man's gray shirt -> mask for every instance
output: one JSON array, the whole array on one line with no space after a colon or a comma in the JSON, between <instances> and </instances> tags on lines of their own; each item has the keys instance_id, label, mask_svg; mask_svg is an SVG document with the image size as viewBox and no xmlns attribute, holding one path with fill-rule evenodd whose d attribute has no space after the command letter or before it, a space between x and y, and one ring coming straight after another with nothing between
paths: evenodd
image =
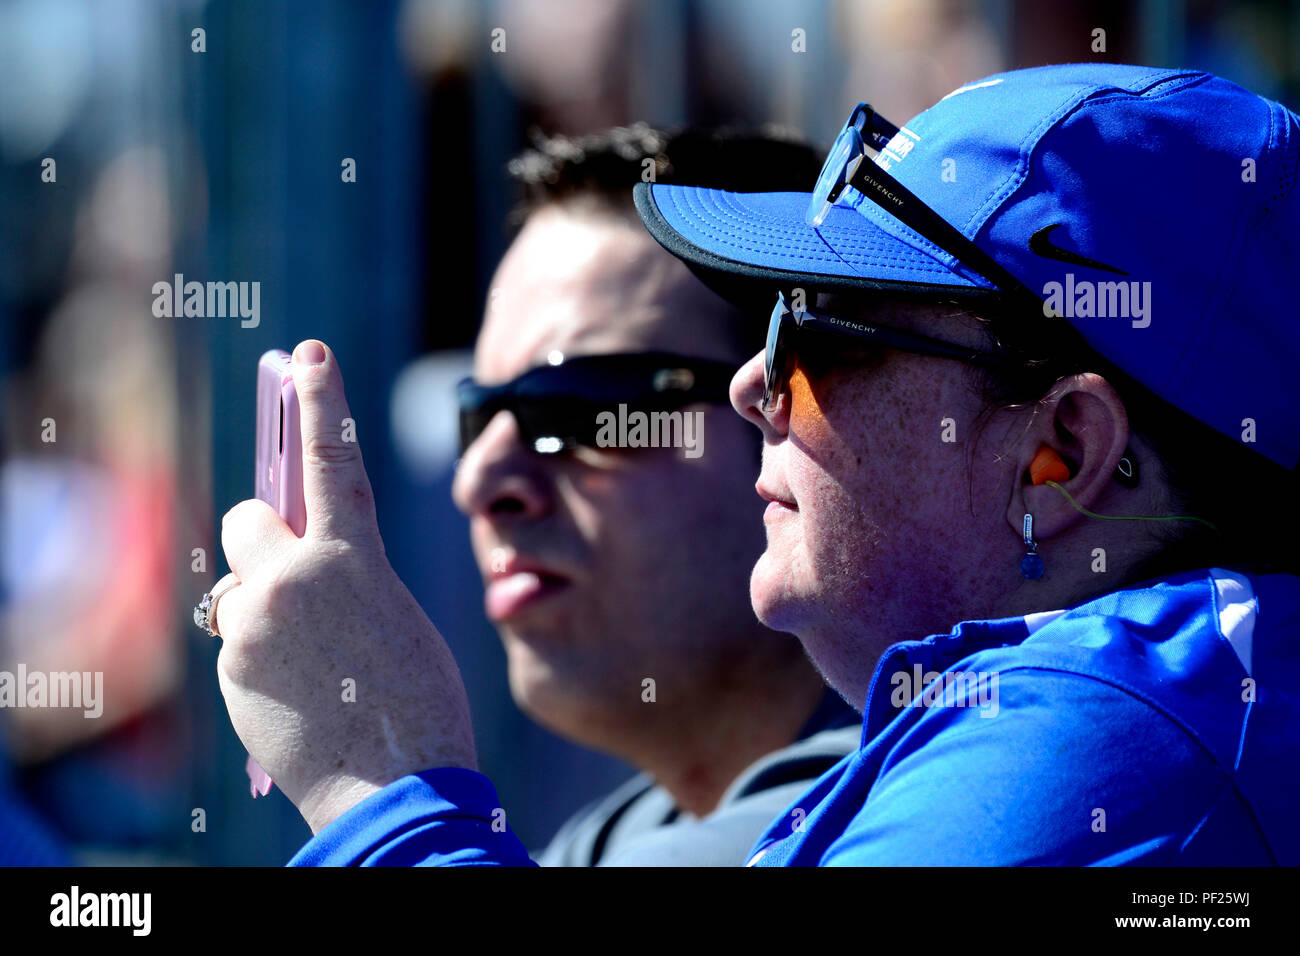
<instances>
[{"instance_id":1,"label":"man's gray shirt","mask_svg":"<svg viewBox=\"0 0 1300 956\"><path fill-rule=\"evenodd\" d=\"M681 812L670 794L645 774L639 774L608 795L588 805L567 821L537 859L546 866L742 866L758 837L826 771L861 744L861 716L829 690L794 744L768 754L745 769L728 787L715 810L703 819Z\"/></svg>"}]
</instances>

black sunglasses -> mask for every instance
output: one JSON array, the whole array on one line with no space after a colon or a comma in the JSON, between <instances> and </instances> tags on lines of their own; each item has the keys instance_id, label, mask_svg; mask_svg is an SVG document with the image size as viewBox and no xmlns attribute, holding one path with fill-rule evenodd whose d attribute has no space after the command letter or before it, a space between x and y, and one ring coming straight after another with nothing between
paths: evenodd
<instances>
[{"instance_id":1,"label":"black sunglasses","mask_svg":"<svg viewBox=\"0 0 1300 956\"><path fill-rule=\"evenodd\" d=\"M547 455L580 446L597 448L598 416L605 412L617 413L620 405L646 412L672 411L696 402L729 403L729 385L737 366L730 363L687 357L662 351L581 356L530 369L513 380L497 385L483 385L468 377L457 384L460 419L460 442L462 455L500 410L508 410L515 416L522 438L531 450Z\"/></svg>"},{"instance_id":2,"label":"black sunglasses","mask_svg":"<svg viewBox=\"0 0 1300 956\"><path fill-rule=\"evenodd\" d=\"M797 330L804 329L842 333L862 339L884 348L890 348L910 353L943 357L997 367L1015 364L1008 353L995 350L978 350L899 329L885 328L838 317L801 310L791 312L782 293L773 309L769 325L765 357L765 382L762 408L765 413L774 412L780 396L788 386L790 372L796 353L794 342ZM1114 474L1115 479L1128 488L1137 487L1136 457L1130 449L1126 449Z\"/></svg>"},{"instance_id":3,"label":"black sunglasses","mask_svg":"<svg viewBox=\"0 0 1300 956\"><path fill-rule=\"evenodd\" d=\"M910 353L950 358L970 362L993 365L1005 364L1008 360L1007 352L974 349L911 332L803 310L790 311L782 292L772 311L768 331L765 358L765 380L763 400L763 412L774 411L781 394L786 390L796 351L796 333L802 329L839 333L852 336L883 348L889 348Z\"/></svg>"},{"instance_id":4,"label":"black sunglasses","mask_svg":"<svg viewBox=\"0 0 1300 956\"><path fill-rule=\"evenodd\" d=\"M862 102L854 108L827 156L812 193L805 217L809 225L817 229L848 186L852 187L927 240L978 273L1011 299L1040 312L1043 308L1043 299L886 171L912 148L919 138L909 130L896 126L877 113L869 104ZM868 149L876 151L875 159L868 157Z\"/></svg>"}]
</instances>

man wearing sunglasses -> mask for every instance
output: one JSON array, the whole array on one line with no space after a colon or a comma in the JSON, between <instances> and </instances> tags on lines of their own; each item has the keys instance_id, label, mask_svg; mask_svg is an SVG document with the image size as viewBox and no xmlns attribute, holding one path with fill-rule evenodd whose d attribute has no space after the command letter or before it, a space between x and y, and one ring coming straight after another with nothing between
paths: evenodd
<instances>
[{"instance_id":1,"label":"man wearing sunglasses","mask_svg":"<svg viewBox=\"0 0 1300 956\"><path fill-rule=\"evenodd\" d=\"M659 162L656 179L724 183L743 158L758 167L750 188L793 188L814 174L818 157L805 146L785 140L687 131L673 135L638 127L585 137L545 139L511 164L512 177L526 189L522 227L495 276L475 357L475 378L460 384L462 454L452 495L466 517L486 590L485 607L506 648L512 696L528 715L570 740L618 756L643 772L566 823L539 860L547 864L740 865L755 837L802 786L857 745L856 715L823 685L795 640L759 625L748 603L748 574L762 545L753 490L760 442L729 406L730 379L760 340L751 321L709 290L645 234L630 198L647 156ZM646 434L623 427L624 448L615 423L639 418Z\"/></svg>"},{"instance_id":2,"label":"man wearing sunglasses","mask_svg":"<svg viewBox=\"0 0 1300 956\"><path fill-rule=\"evenodd\" d=\"M813 193L744 194L668 185L637 187L638 209L652 234L698 270L783 293L771 314L768 343L732 380L732 403L765 437L761 478L768 544L751 577L751 598L761 621L796 634L828 682L863 713L862 744L775 819L750 856L761 865L978 864L1293 864L1300 862L1298 752L1300 580L1294 546L1300 527L1293 470L1300 461L1299 342L1287 279L1300 257L1300 116L1208 73L1106 64L1077 64L1004 73L960 88L901 128L883 124L866 105L854 111ZM525 861L517 844L487 836L492 788L465 763L411 774L366 794L335 783L304 814L330 826L304 851L319 858L364 825L371 855L432 863ZM455 762L455 735L440 736L441 757Z\"/></svg>"}]
</instances>

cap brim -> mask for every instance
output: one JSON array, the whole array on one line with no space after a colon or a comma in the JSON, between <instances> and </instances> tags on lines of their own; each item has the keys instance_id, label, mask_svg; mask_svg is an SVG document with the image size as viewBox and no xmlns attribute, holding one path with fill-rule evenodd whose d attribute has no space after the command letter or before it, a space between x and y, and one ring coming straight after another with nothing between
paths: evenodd
<instances>
[{"instance_id":1,"label":"cap brim","mask_svg":"<svg viewBox=\"0 0 1300 956\"><path fill-rule=\"evenodd\" d=\"M804 220L810 193L739 193L699 187L640 183L633 189L637 211L651 235L720 293L735 300L742 289L806 286L823 291L886 291L904 294L985 297L996 292L949 270L941 261L889 234L851 206L833 206L819 229L814 229Z\"/></svg>"}]
</instances>

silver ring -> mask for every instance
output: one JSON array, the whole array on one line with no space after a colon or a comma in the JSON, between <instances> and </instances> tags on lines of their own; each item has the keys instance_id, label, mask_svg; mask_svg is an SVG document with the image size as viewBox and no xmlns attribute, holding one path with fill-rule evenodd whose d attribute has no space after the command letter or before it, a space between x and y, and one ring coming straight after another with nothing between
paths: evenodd
<instances>
[{"instance_id":1,"label":"silver ring","mask_svg":"<svg viewBox=\"0 0 1300 956\"><path fill-rule=\"evenodd\" d=\"M194 608L193 617L195 624L210 636L221 637L219 633L212 628L211 623L217 600L226 592L241 583L237 578L229 584L215 592L210 591L204 594L199 604Z\"/></svg>"}]
</instances>

